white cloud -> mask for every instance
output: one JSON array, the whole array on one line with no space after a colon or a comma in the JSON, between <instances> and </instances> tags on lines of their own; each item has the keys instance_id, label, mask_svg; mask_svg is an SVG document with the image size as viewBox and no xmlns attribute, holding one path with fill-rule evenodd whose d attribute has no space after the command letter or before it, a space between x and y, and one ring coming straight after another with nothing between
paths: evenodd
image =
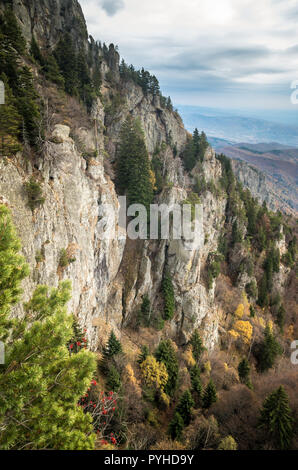
<instances>
[{"instance_id":1,"label":"white cloud","mask_svg":"<svg viewBox=\"0 0 298 470\"><path fill-rule=\"evenodd\" d=\"M190 96L195 100L200 100L201 93L216 87L217 93L223 92L229 87L241 87L245 92L245 87L264 86L264 94L278 88L278 92L284 87L285 101L290 82L298 77L297 63L298 49L297 28L298 8L296 0L152 0L145 2L138 0L81 0L89 29L94 38L119 45L120 51L125 60L139 67L143 66L156 74L167 91L171 91L174 99L189 101ZM277 100L280 104L280 95Z\"/></svg>"}]
</instances>

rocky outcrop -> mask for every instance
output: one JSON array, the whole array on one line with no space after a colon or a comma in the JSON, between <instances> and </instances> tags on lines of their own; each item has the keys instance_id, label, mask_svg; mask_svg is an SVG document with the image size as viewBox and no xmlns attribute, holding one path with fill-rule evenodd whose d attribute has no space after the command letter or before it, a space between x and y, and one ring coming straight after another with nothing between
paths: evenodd
<instances>
[{"instance_id":1,"label":"rocky outcrop","mask_svg":"<svg viewBox=\"0 0 298 470\"><path fill-rule=\"evenodd\" d=\"M41 46L46 49L52 49L59 40L62 34L66 33L70 33L74 43L78 47L86 47L88 35L85 19L80 5L77 0L41 0L37 1L31 0L12 0L11 5L21 27L24 36L29 45L33 34ZM6 8L8 2L0 1L0 11Z\"/></svg>"},{"instance_id":2,"label":"rocky outcrop","mask_svg":"<svg viewBox=\"0 0 298 470\"><path fill-rule=\"evenodd\" d=\"M249 189L253 196L261 203L266 202L269 209L274 211L279 210L286 213L295 215L295 210L287 194L283 194L279 186L274 182L273 178L269 178L266 174L262 172L255 167L241 160L232 160L232 166L236 177L244 186L244 187Z\"/></svg>"}]
</instances>

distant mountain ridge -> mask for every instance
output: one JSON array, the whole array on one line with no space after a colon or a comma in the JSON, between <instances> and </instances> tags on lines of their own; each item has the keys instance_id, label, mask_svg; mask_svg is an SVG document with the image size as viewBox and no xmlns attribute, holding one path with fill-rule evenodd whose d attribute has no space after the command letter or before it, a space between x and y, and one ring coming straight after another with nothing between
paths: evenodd
<instances>
[{"instance_id":1,"label":"distant mountain ridge","mask_svg":"<svg viewBox=\"0 0 298 470\"><path fill-rule=\"evenodd\" d=\"M179 111L184 121L185 125L189 130L193 130L196 126L199 130L204 130L209 137L217 138L236 143L245 142L257 144L261 142L270 143L275 142L290 147L298 147L298 126L288 125L271 121L238 115L234 115L229 112L225 112L221 110L189 106L180 106Z\"/></svg>"}]
</instances>

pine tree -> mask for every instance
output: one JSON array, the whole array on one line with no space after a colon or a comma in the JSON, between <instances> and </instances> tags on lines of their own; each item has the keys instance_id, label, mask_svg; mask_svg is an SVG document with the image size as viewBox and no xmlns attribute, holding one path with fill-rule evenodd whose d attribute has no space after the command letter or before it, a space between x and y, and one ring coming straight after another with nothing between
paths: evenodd
<instances>
[{"instance_id":1,"label":"pine tree","mask_svg":"<svg viewBox=\"0 0 298 470\"><path fill-rule=\"evenodd\" d=\"M0 77L4 84L5 90L5 104L0 105L0 156L7 156L9 157L22 149L22 147L19 141L20 133L20 129L22 120L16 106L16 101L8 84L7 76L3 73Z\"/></svg>"},{"instance_id":2,"label":"pine tree","mask_svg":"<svg viewBox=\"0 0 298 470\"><path fill-rule=\"evenodd\" d=\"M11 218L9 210L4 206L0 204L0 341L4 342L8 336L12 323L9 318L11 307L16 304L19 300L22 292L21 287L21 282L29 273L28 265L25 262L24 256L20 255L21 245Z\"/></svg>"},{"instance_id":3,"label":"pine tree","mask_svg":"<svg viewBox=\"0 0 298 470\"><path fill-rule=\"evenodd\" d=\"M283 304L281 304L278 310L277 316L276 318L276 322L280 329L280 332L283 333L285 324L285 314L286 312Z\"/></svg>"},{"instance_id":4,"label":"pine tree","mask_svg":"<svg viewBox=\"0 0 298 470\"><path fill-rule=\"evenodd\" d=\"M33 58L42 66L45 64L44 58L40 50L38 43L37 43L35 38L33 34L30 48L30 52Z\"/></svg>"},{"instance_id":5,"label":"pine tree","mask_svg":"<svg viewBox=\"0 0 298 470\"><path fill-rule=\"evenodd\" d=\"M217 400L217 394L215 386L212 380L210 380L204 392L203 399L203 408L209 409L213 403L215 403Z\"/></svg>"},{"instance_id":6,"label":"pine tree","mask_svg":"<svg viewBox=\"0 0 298 470\"><path fill-rule=\"evenodd\" d=\"M108 389L108 391L113 391L115 392L119 390L121 386L121 379L120 375L118 371L114 365L111 365L108 372L107 377L107 382L106 382Z\"/></svg>"},{"instance_id":7,"label":"pine tree","mask_svg":"<svg viewBox=\"0 0 298 470\"><path fill-rule=\"evenodd\" d=\"M148 210L153 198L153 189L152 176L148 154L145 143L144 134L139 121L135 120L131 116L126 119L121 129L120 136L120 144L117 153L117 185L119 194L127 195L129 204L143 204Z\"/></svg>"},{"instance_id":8,"label":"pine tree","mask_svg":"<svg viewBox=\"0 0 298 470\"><path fill-rule=\"evenodd\" d=\"M106 346L104 349L104 356L108 358L110 358L122 352L122 347L120 341L117 339L115 334L113 330L112 330L110 335Z\"/></svg>"},{"instance_id":9,"label":"pine tree","mask_svg":"<svg viewBox=\"0 0 298 470\"><path fill-rule=\"evenodd\" d=\"M255 310L253 306L254 305L250 305L249 310L250 308L250 317L254 318L255 316Z\"/></svg>"},{"instance_id":10,"label":"pine tree","mask_svg":"<svg viewBox=\"0 0 298 470\"><path fill-rule=\"evenodd\" d=\"M275 361L278 355L282 353L280 344L278 343L269 326L267 325L265 329L264 336L264 340L261 347L259 362L259 367L261 372L265 372L274 366Z\"/></svg>"},{"instance_id":11,"label":"pine tree","mask_svg":"<svg viewBox=\"0 0 298 470\"><path fill-rule=\"evenodd\" d=\"M176 408L176 412L178 412L182 418L185 426L189 425L191 419L192 413L191 409L194 405L195 404L190 391L186 390L181 397L178 404Z\"/></svg>"},{"instance_id":12,"label":"pine tree","mask_svg":"<svg viewBox=\"0 0 298 470\"><path fill-rule=\"evenodd\" d=\"M141 319L141 323L148 327L150 323L151 311L150 299L149 298L147 294L143 296L143 299L140 312Z\"/></svg>"},{"instance_id":13,"label":"pine tree","mask_svg":"<svg viewBox=\"0 0 298 470\"><path fill-rule=\"evenodd\" d=\"M267 278L266 273L264 273L260 281L258 288L258 298L257 302L260 307L264 307L269 305L269 300L267 282Z\"/></svg>"},{"instance_id":14,"label":"pine tree","mask_svg":"<svg viewBox=\"0 0 298 470\"><path fill-rule=\"evenodd\" d=\"M73 95L78 95L78 86L79 84L77 66L77 58L74 47L72 39L69 33L66 33L60 40L54 52L55 58L59 66L60 70L65 82L65 90L68 94Z\"/></svg>"},{"instance_id":15,"label":"pine tree","mask_svg":"<svg viewBox=\"0 0 298 470\"><path fill-rule=\"evenodd\" d=\"M176 390L178 377L178 370L179 370L177 357L171 341L172 340L162 340L159 345L155 353L155 356L158 362L164 363L166 367L168 375L168 380L164 390L168 395L172 396Z\"/></svg>"},{"instance_id":16,"label":"pine tree","mask_svg":"<svg viewBox=\"0 0 298 470\"><path fill-rule=\"evenodd\" d=\"M150 353L149 349L147 345L143 345L141 348L141 352L138 357L138 361L137 359L138 364L142 364L146 359L149 355Z\"/></svg>"},{"instance_id":17,"label":"pine tree","mask_svg":"<svg viewBox=\"0 0 298 470\"><path fill-rule=\"evenodd\" d=\"M60 87L64 89L65 87L65 82L64 78L61 73L57 62L54 56L47 56L45 59L45 63L43 67L43 72L47 80L48 80L56 84Z\"/></svg>"},{"instance_id":18,"label":"pine tree","mask_svg":"<svg viewBox=\"0 0 298 470\"><path fill-rule=\"evenodd\" d=\"M251 387L250 376L249 377L250 371L250 366L248 360L245 358L239 363L238 368L239 377L242 383L246 384L249 388Z\"/></svg>"},{"instance_id":19,"label":"pine tree","mask_svg":"<svg viewBox=\"0 0 298 470\"><path fill-rule=\"evenodd\" d=\"M46 449L69 450L94 449L95 436L92 430L91 416L83 411L77 404L82 395L86 393L96 369L96 361L93 353L83 350L75 354L70 354L67 344L73 335L73 317L67 313L66 304L70 297L71 286L69 282L64 282L56 289L49 290L46 286L41 286L36 289L31 300L25 306L26 315L24 319L15 321L10 333L10 339L6 343L6 363L0 374L0 425L1 429L0 444L1 449L30 450Z\"/></svg>"},{"instance_id":20,"label":"pine tree","mask_svg":"<svg viewBox=\"0 0 298 470\"><path fill-rule=\"evenodd\" d=\"M203 345L203 343L198 330L196 328L193 333L191 338L190 343L192 346L192 350L193 356L197 362L198 362L202 354L205 349Z\"/></svg>"},{"instance_id":21,"label":"pine tree","mask_svg":"<svg viewBox=\"0 0 298 470\"><path fill-rule=\"evenodd\" d=\"M259 428L264 429L269 437L275 448L283 450L289 449L290 447L293 434L293 419L288 397L284 388L281 386L273 392L265 399L261 412Z\"/></svg>"},{"instance_id":22,"label":"pine tree","mask_svg":"<svg viewBox=\"0 0 298 470\"><path fill-rule=\"evenodd\" d=\"M174 416L169 426L169 433L171 437L173 440L178 439L178 440L181 439L184 426L184 422L181 416L178 412L175 412Z\"/></svg>"},{"instance_id":23,"label":"pine tree","mask_svg":"<svg viewBox=\"0 0 298 470\"><path fill-rule=\"evenodd\" d=\"M238 226L237 220L233 223L232 230L232 245L235 246L235 244L243 242L242 241L242 236Z\"/></svg>"},{"instance_id":24,"label":"pine tree","mask_svg":"<svg viewBox=\"0 0 298 470\"><path fill-rule=\"evenodd\" d=\"M164 300L164 319L166 320L170 320L173 318L175 311L175 298L174 289L171 276L169 272L165 272L162 281L162 289Z\"/></svg>"},{"instance_id":25,"label":"pine tree","mask_svg":"<svg viewBox=\"0 0 298 470\"><path fill-rule=\"evenodd\" d=\"M190 371L190 376L191 380L192 390L197 396L197 402L199 403L202 397L202 386L200 376L200 370L197 364L193 366Z\"/></svg>"},{"instance_id":26,"label":"pine tree","mask_svg":"<svg viewBox=\"0 0 298 470\"><path fill-rule=\"evenodd\" d=\"M14 49L22 56L25 52L26 46L26 42L22 34L21 29L15 16L11 8L7 8L4 12L4 14L0 16L0 30L7 38Z\"/></svg>"},{"instance_id":27,"label":"pine tree","mask_svg":"<svg viewBox=\"0 0 298 470\"><path fill-rule=\"evenodd\" d=\"M39 136L39 126L41 119L38 101L38 97L34 87L32 74L29 68L26 66L19 70L18 75L16 90L17 108L23 119L23 141L28 140L28 143L33 146L35 145Z\"/></svg>"}]
</instances>

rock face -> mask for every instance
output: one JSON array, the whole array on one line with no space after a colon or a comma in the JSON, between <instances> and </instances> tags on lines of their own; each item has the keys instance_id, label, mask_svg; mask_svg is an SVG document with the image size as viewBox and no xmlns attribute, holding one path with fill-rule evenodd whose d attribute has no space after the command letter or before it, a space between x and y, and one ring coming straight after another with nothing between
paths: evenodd
<instances>
[{"instance_id":1,"label":"rock face","mask_svg":"<svg viewBox=\"0 0 298 470\"><path fill-rule=\"evenodd\" d=\"M247 188L249 188L252 194L260 203L265 202L270 210L276 211L277 209L287 213L295 215L295 210L292 203L287 196L287 194L283 194L282 192L273 181L269 179L267 175L256 168L243 161L237 160L232 160L232 164L233 170L238 180Z\"/></svg>"},{"instance_id":2,"label":"rock face","mask_svg":"<svg viewBox=\"0 0 298 470\"><path fill-rule=\"evenodd\" d=\"M52 49L59 40L62 33L70 33L74 41L77 46L84 46L87 42L88 36L86 24L80 4L77 0L37 0L12 0L11 5L19 21L24 36L30 45L32 34L39 42L41 46L48 49ZM0 11L7 7L8 2L0 1Z\"/></svg>"},{"instance_id":3,"label":"rock face","mask_svg":"<svg viewBox=\"0 0 298 470\"><path fill-rule=\"evenodd\" d=\"M73 295L69 307L78 317L82 326L86 328L91 347L95 350L100 339L104 338L111 327L119 330L131 322L140 307L143 295L148 294L154 311L162 309L161 282L165 268L171 273L176 296L176 312L173 320L167 326L167 334L185 343L195 327L200 327L207 347L212 350L217 341L221 310L214 302L214 287L208 291L204 277L204 269L209 253L217 250L220 229L224 222L226 199L208 192L202 197L203 221L197 246L189 246L186 240L131 240L112 236L114 214L117 227L119 206L113 181L105 170L113 160L121 126L129 113L141 120L150 156L160 146L164 180L168 182L156 202L170 205L182 203L189 195L191 178L185 174L178 154L186 143L187 133L178 114L161 107L159 99L144 95L142 88L131 82L122 83L121 104L111 116L109 105L117 89L107 78L110 71L113 75L115 84L119 83L119 54L110 46L109 54L101 63L103 76L102 99L95 102L91 113L92 121L89 127L78 127L75 132L63 123L56 123L35 168L20 154L16 158L0 162L0 200L10 207L23 244L23 252L31 268L31 274L24 286L25 301L37 284L57 285L60 279L71 279L73 287ZM64 31L70 32L76 44L87 44L86 25L78 2L74 0L43 0L39 1L13 0L13 6L28 43L33 33L43 46L52 48ZM27 203L24 185L33 174L40 182L45 200L44 204L32 212ZM221 164L215 157L213 150L208 148L201 168L194 169L193 176L198 172L203 173L207 182L214 179L215 185L221 176ZM102 204L109 204L110 210L106 222L108 238L102 239ZM61 251L65 249L69 261L67 266L61 266ZM78 138L88 155L84 156L77 144ZM90 156L96 148L99 155ZM0 9L5 3L0 0Z\"/></svg>"}]
</instances>

